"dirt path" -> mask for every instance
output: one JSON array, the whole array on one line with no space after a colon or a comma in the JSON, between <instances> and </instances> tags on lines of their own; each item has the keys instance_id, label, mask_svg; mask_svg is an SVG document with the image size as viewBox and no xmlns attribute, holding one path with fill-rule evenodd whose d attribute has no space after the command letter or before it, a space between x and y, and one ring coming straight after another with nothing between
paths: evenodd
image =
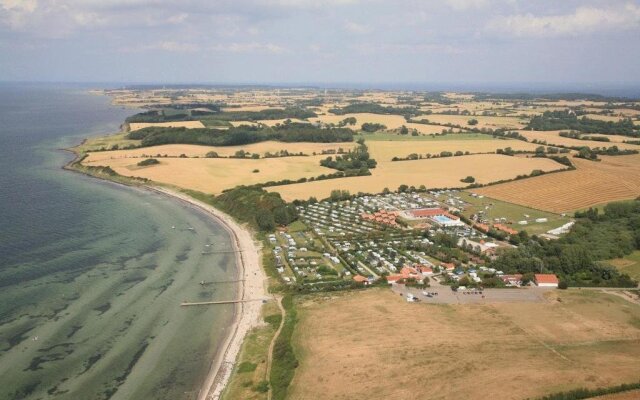
<instances>
[{"instance_id":1,"label":"dirt path","mask_svg":"<svg viewBox=\"0 0 640 400\"><path fill-rule=\"evenodd\" d=\"M265 380L270 381L269 377L270 377L272 363L273 357L273 352L277 338L278 338L284 325L286 312L282 304L282 296L276 296L275 299L278 306L280 310L282 318L279 326L273 337L269 347L267 361L267 365L265 375ZM271 388L268 392L268 400L272 400L272 391Z\"/></svg>"}]
</instances>

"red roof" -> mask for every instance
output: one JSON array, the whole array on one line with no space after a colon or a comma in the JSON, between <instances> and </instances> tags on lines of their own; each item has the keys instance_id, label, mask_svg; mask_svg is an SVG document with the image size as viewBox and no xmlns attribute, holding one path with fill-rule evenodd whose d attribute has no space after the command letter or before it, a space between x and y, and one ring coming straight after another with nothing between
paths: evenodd
<instances>
[{"instance_id":1,"label":"red roof","mask_svg":"<svg viewBox=\"0 0 640 400\"><path fill-rule=\"evenodd\" d=\"M412 210L408 213L415 217L429 217L433 216L442 215L446 213L446 211L441 208L432 208L428 209L424 209Z\"/></svg>"},{"instance_id":2,"label":"red roof","mask_svg":"<svg viewBox=\"0 0 640 400\"><path fill-rule=\"evenodd\" d=\"M558 284L559 280L555 274L535 274L535 279L538 284L542 283L553 284Z\"/></svg>"},{"instance_id":3,"label":"red roof","mask_svg":"<svg viewBox=\"0 0 640 400\"><path fill-rule=\"evenodd\" d=\"M362 283L364 282L368 282L368 279L365 277L361 275L355 275L353 278L354 281Z\"/></svg>"},{"instance_id":4,"label":"red roof","mask_svg":"<svg viewBox=\"0 0 640 400\"><path fill-rule=\"evenodd\" d=\"M404 276L402 275L390 275L386 277L386 278L388 282L395 282L404 279Z\"/></svg>"}]
</instances>

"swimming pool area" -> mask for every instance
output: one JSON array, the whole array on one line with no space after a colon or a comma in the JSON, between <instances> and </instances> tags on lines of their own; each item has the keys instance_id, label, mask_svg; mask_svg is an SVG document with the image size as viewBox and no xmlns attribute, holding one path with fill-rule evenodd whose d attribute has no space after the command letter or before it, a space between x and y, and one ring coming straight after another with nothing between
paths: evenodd
<instances>
[{"instance_id":1,"label":"swimming pool area","mask_svg":"<svg viewBox=\"0 0 640 400\"><path fill-rule=\"evenodd\" d=\"M439 223L444 225L455 221L452 219L442 215L437 215L439 216L434 216L433 219L434 220Z\"/></svg>"}]
</instances>

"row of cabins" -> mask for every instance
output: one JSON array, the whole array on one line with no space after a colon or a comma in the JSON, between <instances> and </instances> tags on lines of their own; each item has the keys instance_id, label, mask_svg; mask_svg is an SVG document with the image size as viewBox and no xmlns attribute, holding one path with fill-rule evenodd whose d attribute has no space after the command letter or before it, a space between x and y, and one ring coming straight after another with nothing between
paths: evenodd
<instances>
[{"instance_id":1,"label":"row of cabins","mask_svg":"<svg viewBox=\"0 0 640 400\"><path fill-rule=\"evenodd\" d=\"M518 231L511 228L503 224L495 223L497 224L493 224L493 228L497 230L502 231L510 235L515 235L519 233ZM488 233L490 229L491 229L489 225L481 223L474 223L473 226L478 230L485 233Z\"/></svg>"},{"instance_id":2,"label":"row of cabins","mask_svg":"<svg viewBox=\"0 0 640 400\"><path fill-rule=\"evenodd\" d=\"M367 213L363 213L360 215L363 220L368 221L374 222L380 224L388 225L392 227L396 227L399 225L396 221L397 216L399 215L399 211L389 211L382 209L372 214Z\"/></svg>"}]
</instances>

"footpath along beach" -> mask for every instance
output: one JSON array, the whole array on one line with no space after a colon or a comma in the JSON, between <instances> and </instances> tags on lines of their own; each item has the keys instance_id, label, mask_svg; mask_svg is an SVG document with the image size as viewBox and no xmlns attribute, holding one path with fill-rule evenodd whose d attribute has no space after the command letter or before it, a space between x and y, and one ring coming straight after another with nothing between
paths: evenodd
<instances>
[{"instance_id":1,"label":"footpath along beach","mask_svg":"<svg viewBox=\"0 0 640 400\"><path fill-rule=\"evenodd\" d=\"M247 229L241 226L229 216L207 204L194 199L189 196L169 189L157 187L148 187L148 189L177 199L205 211L222 224L232 237L235 249L239 286L234 323L229 329L229 334L221 345L215 357L212 361L207 376L199 393L198 400L215 400L219 399L230 378L234 366L246 334L255 327L261 324L261 316L262 300L267 300L266 278L260 264L260 254L258 246Z\"/></svg>"}]
</instances>

